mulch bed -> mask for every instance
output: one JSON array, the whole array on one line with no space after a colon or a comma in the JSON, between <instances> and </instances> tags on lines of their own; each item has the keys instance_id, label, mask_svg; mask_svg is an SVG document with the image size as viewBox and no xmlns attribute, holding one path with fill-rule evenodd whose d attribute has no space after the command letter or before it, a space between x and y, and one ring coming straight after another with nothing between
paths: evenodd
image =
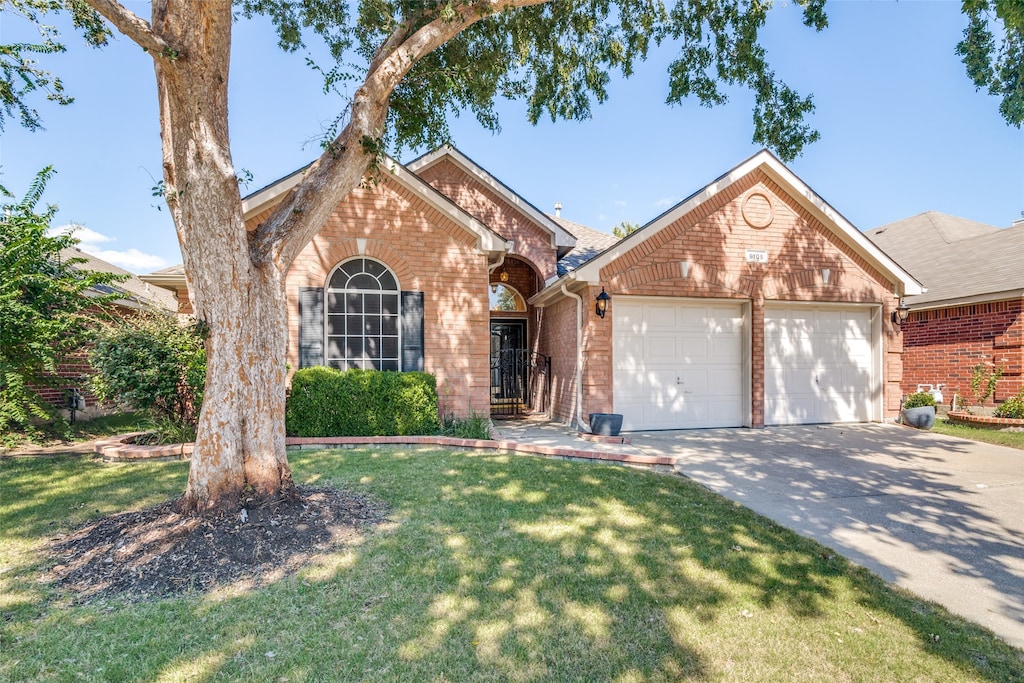
<instances>
[{"instance_id":1,"label":"mulch bed","mask_svg":"<svg viewBox=\"0 0 1024 683\"><path fill-rule=\"evenodd\" d=\"M327 488L299 487L299 500L272 499L261 506L213 516L191 516L175 513L172 500L137 512L121 513L96 521L51 541L52 558L56 562L46 578L74 595L75 602L90 602L101 598L120 597L133 602L200 591L245 580L257 587L295 572L316 555L352 543L383 521L388 510L383 503L363 494Z\"/></svg>"}]
</instances>

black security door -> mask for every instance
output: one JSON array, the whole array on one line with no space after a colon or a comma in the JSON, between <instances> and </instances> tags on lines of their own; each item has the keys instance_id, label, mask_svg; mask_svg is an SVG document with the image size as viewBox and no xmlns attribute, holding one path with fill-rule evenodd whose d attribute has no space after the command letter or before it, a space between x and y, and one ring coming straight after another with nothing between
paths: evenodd
<instances>
[{"instance_id":1,"label":"black security door","mask_svg":"<svg viewBox=\"0 0 1024 683\"><path fill-rule=\"evenodd\" d=\"M526 320L492 320L490 324L491 342L491 410L493 414L515 415L525 406L528 399L529 374L528 361L529 354L526 350Z\"/></svg>"}]
</instances>

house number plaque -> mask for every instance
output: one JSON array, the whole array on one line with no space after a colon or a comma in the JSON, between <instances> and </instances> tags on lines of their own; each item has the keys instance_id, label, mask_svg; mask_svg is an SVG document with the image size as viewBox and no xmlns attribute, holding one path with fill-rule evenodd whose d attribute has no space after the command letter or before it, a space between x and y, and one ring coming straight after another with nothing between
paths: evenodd
<instances>
[{"instance_id":1,"label":"house number plaque","mask_svg":"<svg viewBox=\"0 0 1024 683\"><path fill-rule=\"evenodd\" d=\"M750 263L768 263L768 254L766 250L762 250L746 249L746 261Z\"/></svg>"}]
</instances>

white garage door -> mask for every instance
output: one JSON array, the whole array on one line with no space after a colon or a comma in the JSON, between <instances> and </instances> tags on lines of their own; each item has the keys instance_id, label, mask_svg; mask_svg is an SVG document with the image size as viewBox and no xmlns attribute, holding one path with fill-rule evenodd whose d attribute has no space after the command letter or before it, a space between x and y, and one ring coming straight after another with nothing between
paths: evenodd
<instances>
[{"instance_id":1,"label":"white garage door","mask_svg":"<svg viewBox=\"0 0 1024 683\"><path fill-rule=\"evenodd\" d=\"M615 412L623 414L623 430L667 429L741 426L745 423L743 371L744 322L742 305L729 302L694 303L670 299L638 299L620 296L613 303L614 342L613 347Z\"/></svg>"},{"instance_id":2,"label":"white garage door","mask_svg":"<svg viewBox=\"0 0 1024 683\"><path fill-rule=\"evenodd\" d=\"M871 311L866 308L794 306L766 306L765 323L765 424L775 425L870 421L872 417L872 399L875 380L872 368Z\"/></svg>"}]
</instances>

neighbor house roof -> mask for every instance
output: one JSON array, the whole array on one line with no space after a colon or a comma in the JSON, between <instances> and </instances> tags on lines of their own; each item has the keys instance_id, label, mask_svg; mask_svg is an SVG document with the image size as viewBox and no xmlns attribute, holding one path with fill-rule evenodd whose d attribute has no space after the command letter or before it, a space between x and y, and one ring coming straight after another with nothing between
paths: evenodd
<instances>
[{"instance_id":1,"label":"neighbor house roof","mask_svg":"<svg viewBox=\"0 0 1024 683\"><path fill-rule=\"evenodd\" d=\"M753 172L760 171L780 186L805 210L858 254L896 284L897 294L920 294L923 290L921 285L912 275L886 254L790 170L771 152L762 150L674 206L640 229L625 237L559 278L530 300L532 304L543 305L561 296L561 285L569 285L574 282L593 284L599 283L601 269L645 242L684 216L697 209Z\"/></svg>"},{"instance_id":2,"label":"neighbor house roof","mask_svg":"<svg viewBox=\"0 0 1024 683\"><path fill-rule=\"evenodd\" d=\"M576 238L576 244L571 251L560 259L557 264L557 272L560 277L577 268L619 241L619 238L565 219L559 216L548 216Z\"/></svg>"},{"instance_id":3,"label":"neighbor house roof","mask_svg":"<svg viewBox=\"0 0 1024 683\"><path fill-rule=\"evenodd\" d=\"M544 213L528 201L516 193L474 161L451 145L444 145L406 164L405 166L414 173L418 173L444 160L449 160L483 185L489 188L509 204L515 207L540 227L550 233L553 246L560 257L577 244L575 236L566 230L552 217Z\"/></svg>"},{"instance_id":4,"label":"neighbor house roof","mask_svg":"<svg viewBox=\"0 0 1024 683\"><path fill-rule=\"evenodd\" d=\"M1003 229L934 211L927 212L876 228L866 233L880 248L903 265L927 288L923 294L907 297L906 302L914 308L943 306L1024 297L1024 223Z\"/></svg>"},{"instance_id":5,"label":"neighbor house roof","mask_svg":"<svg viewBox=\"0 0 1024 683\"><path fill-rule=\"evenodd\" d=\"M131 308L163 310L177 312L177 300L173 293L159 287L154 287L134 274L84 251L77 247L69 247L60 251L61 260L79 259L80 263L74 264L75 269L110 273L127 276L123 281L93 286L96 293L102 295L116 293L120 295L116 301L118 305Z\"/></svg>"}]
</instances>

